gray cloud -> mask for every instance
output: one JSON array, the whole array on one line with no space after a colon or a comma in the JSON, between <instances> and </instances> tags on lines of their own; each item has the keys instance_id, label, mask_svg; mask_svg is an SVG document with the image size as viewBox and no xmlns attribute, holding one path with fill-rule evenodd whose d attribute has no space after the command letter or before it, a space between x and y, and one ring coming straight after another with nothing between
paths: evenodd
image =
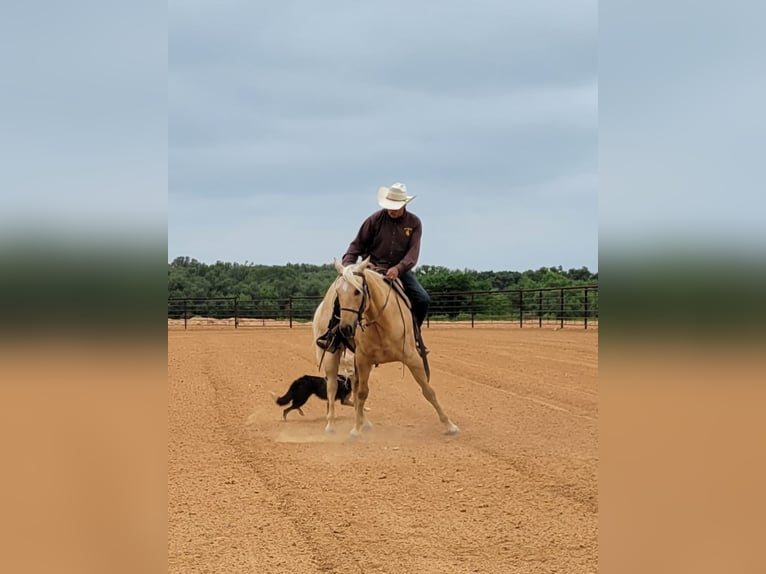
<instances>
[{"instance_id":1,"label":"gray cloud","mask_svg":"<svg viewBox=\"0 0 766 574\"><path fill-rule=\"evenodd\" d=\"M375 209L374 193L379 185L404 180L418 196L418 212L427 228L421 264L439 263L450 267L517 268L522 260L504 255L527 241L513 232L487 242L487 224L504 211L511 220L518 211L544 224L587 236L581 243L547 234L526 247L530 267L539 249L541 265L555 265L557 248L562 255L558 264L597 268L596 225L597 36L595 2L524 3L455 1L414 3L288 2L258 8L247 3L170 3L169 50L169 256L187 255L205 260L259 260L240 243L258 243L275 234L273 219L288 215L292 234L260 256L274 263L289 261L324 262L344 250L364 216ZM466 216L461 231L465 249L440 252L436 239L449 224L452 208ZM225 224L205 223L206 232L237 240L208 242L186 222L203 220L212 213L230 213ZM329 231L339 202L358 219L343 222L342 232ZM583 245L580 253L572 253L571 245ZM262 198L279 197L278 206Z\"/></svg>"}]
</instances>

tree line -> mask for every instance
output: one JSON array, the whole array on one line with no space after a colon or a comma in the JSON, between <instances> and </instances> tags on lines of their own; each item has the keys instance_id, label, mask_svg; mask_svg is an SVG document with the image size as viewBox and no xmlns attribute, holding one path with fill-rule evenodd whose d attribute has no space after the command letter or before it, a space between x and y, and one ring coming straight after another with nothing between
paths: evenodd
<instances>
[{"instance_id":1,"label":"tree line","mask_svg":"<svg viewBox=\"0 0 766 574\"><path fill-rule=\"evenodd\" d=\"M168 266L168 298L196 298L237 297L241 301L254 301L300 297L321 297L338 274L332 264L320 265L290 263L279 266L260 265L247 262L243 264L219 261L213 264L206 264L189 257L177 257ZM598 285L598 273L592 273L585 267L565 270L561 267L542 267L536 270L516 271L496 271L454 270L439 266L422 265L416 268L415 274L425 289L431 293L443 293L467 291L498 291L591 285Z\"/></svg>"}]
</instances>

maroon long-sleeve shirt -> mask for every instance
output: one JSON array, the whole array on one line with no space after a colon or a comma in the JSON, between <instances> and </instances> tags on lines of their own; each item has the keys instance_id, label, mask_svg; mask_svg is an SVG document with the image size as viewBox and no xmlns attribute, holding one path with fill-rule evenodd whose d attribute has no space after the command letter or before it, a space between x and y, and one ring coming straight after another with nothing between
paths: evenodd
<instances>
[{"instance_id":1,"label":"maroon long-sleeve shirt","mask_svg":"<svg viewBox=\"0 0 766 574\"><path fill-rule=\"evenodd\" d=\"M382 209L374 213L363 222L355 238L350 244L342 260L343 265L349 265L355 263L359 257L365 258L369 255L372 263L376 265L387 269L396 266L400 274L410 271L416 264L419 256L422 231L421 220L415 215L405 210L404 214L396 219L391 218L386 210Z\"/></svg>"}]
</instances>

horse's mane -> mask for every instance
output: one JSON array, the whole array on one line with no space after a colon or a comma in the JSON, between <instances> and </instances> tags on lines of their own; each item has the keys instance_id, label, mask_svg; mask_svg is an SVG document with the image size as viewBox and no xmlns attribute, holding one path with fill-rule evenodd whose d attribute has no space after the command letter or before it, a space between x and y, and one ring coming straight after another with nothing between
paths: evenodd
<instances>
[{"instance_id":1,"label":"horse's mane","mask_svg":"<svg viewBox=\"0 0 766 574\"><path fill-rule=\"evenodd\" d=\"M341 274L344 280L350 283L356 289L360 292L363 292L364 288L363 276L364 270L368 268L368 263L366 260L361 262L343 267Z\"/></svg>"}]
</instances>

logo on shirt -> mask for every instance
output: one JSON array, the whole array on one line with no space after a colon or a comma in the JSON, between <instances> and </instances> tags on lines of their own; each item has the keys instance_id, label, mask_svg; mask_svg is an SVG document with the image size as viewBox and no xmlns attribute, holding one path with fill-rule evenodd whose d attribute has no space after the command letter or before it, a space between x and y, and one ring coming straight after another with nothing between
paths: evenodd
<instances>
[{"instance_id":1,"label":"logo on shirt","mask_svg":"<svg viewBox=\"0 0 766 574\"><path fill-rule=\"evenodd\" d=\"M412 233L413 229L413 228L406 227L405 226L404 231L406 237L410 237Z\"/></svg>"}]
</instances>

